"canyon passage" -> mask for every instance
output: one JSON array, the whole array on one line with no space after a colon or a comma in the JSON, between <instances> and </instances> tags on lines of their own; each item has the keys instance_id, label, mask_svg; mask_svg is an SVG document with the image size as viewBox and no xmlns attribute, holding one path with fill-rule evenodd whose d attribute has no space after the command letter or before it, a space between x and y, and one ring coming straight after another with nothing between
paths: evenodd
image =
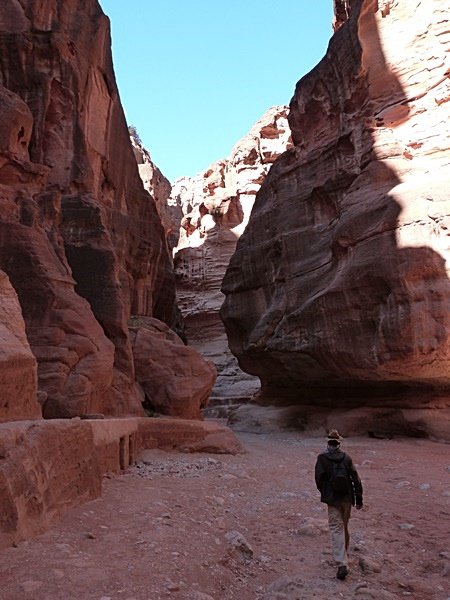
<instances>
[{"instance_id":1,"label":"canyon passage","mask_svg":"<svg viewBox=\"0 0 450 600\"><path fill-rule=\"evenodd\" d=\"M448 512L450 493L450 460L439 444L426 440L349 438L342 448L353 457L364 484L366 509L354 512L350 522L350 573L345 582L336 581L334 561L331 554L325 505L321 504L313 479L315 456L324 449L324 440L289 432L266 434L237 434L247 453L238 456L147 451L143 460L119 477L104 480L102 497L70 511L48 532L23 544L2 551L2 600L115 599L238 600L328 600L333 596L358 600L382 599L447 600L449 594Z\"/></svg>"},{"instance_id":2,"label":"canyon passage","mask_svg":"<svg viewBox=\"0 0 450 600\"><path fill-rule=\"evenodd\" d=\"M449 187L450 49L448 0L334 0L333 34L323 59L298 81L290 104L270 107L225 156L196 174L169 182L124 116L112 63L110 22L96 0L4 0L0 12L0 527L2 590L4 600L68 598L116 599L173 598L269 600L329 597L448 600L450 385ZM313 484L313 465L328 430L337 426L357 464L365 487L366 511L353 515L350 575L344 584L335 580L325 516Z\"/></svg>"}]
</instances>

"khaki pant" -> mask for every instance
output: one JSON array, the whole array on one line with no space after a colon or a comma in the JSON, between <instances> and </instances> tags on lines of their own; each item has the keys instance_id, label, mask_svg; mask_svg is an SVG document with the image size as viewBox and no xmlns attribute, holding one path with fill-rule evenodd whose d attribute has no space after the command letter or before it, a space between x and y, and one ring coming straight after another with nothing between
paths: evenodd
<instances>
[{"instance_id":1,"label":"khaki pant","mask_svg":"<svg viewBox=\"0 0 450 600\"><path fill-rule=\"evenodd\" d=\"M349 543L348 523L351 512L351 505L350 501L344 501L335 506L328 505L328 519L333 555L338 566L348 566L348 559L347 554Z\"/></svg>"}]
</instances>

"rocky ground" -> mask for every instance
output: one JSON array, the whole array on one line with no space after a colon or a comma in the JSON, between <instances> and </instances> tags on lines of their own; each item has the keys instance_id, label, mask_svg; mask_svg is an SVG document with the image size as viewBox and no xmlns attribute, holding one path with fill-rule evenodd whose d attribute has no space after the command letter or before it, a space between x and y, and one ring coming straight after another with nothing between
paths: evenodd
<instances>
[{"instance_id":1,"label":"rocky ground","mask_svg":"<svg viewBox=\"0 0 450 600\"><path fill-rule=\"evenodd\" d=\"M231 600L303 600L339 598L361 600L377 599L450 600L450 446L417 439L377 439L355 438L346 440L345 447L357 465L365 487L365 509L351 515L351 573L345 582L337 581L330 551L325 507L319 503L313 480L315 457L323 448L323 441L297 433L237 434L247 451L241 455L178 454L147 450L143 461L117 477L105 478L102 497L69 512L50 532L0 552L0 599L7 600Z\"/></svg>"}]
</instances>

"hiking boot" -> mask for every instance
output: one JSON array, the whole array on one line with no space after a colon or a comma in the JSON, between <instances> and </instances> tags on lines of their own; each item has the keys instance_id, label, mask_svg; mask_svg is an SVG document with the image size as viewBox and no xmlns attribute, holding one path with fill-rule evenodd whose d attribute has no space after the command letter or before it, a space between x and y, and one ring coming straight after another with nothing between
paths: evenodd
<instances>
[{"instance_id":1,"label":"hiking boot","mask_svg":"<svg viewBox=\"0 0 450 600\"><path fill-rule=\"evenodd\" d=\"M349 572L347 566L339 566L337 572L336 577L341 580L344 580L348 574Z\"/></svg>"}]
</instances>

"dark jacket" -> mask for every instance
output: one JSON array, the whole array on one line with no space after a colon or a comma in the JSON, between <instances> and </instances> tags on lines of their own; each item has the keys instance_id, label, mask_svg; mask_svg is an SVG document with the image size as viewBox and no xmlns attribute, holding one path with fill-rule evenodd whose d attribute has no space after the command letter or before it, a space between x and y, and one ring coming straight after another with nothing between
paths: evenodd
<instances>
[{"instance_id":1,"label":"dark jacket","mask_svg":"<svg viewBox=\"0 0 450 600\"><path fill-rule=\"evenodd\" d=\"M363 502L363 493L362 484L356 469L350 456L340 450L329 452L324 452L318 455L315 470L315 480L317 488L321 494L321 501L329 505L336 505L343 501L350 500L353 506L362 506ZM330 481L332 475L333 461L340 461L342 458L348 474L350 482L348 493L338 493L332 489Z\"/></svg>"}]
</instances>

